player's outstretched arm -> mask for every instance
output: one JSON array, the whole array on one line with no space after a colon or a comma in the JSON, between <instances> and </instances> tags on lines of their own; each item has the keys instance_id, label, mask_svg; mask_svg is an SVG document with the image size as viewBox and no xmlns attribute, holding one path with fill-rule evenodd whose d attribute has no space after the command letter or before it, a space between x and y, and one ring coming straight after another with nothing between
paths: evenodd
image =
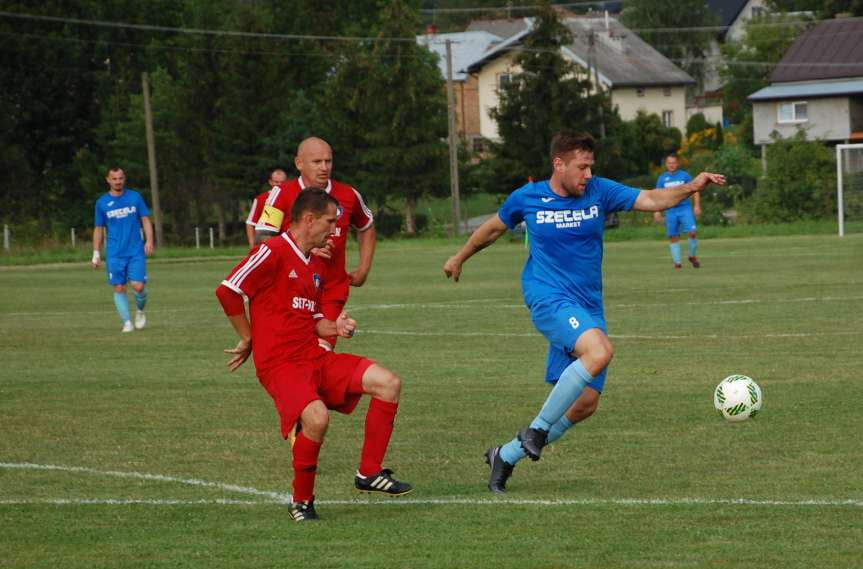
<instances>
[{"instance_id":1,"label":"player's outstretched arm","mask_svg":"<svg viewBox=\"0 0 863 569\"><path fill-rule=\"evenodd\" d=\"M344 338L352 338L355 332L357 325L356 321L348 316L347 312L342 312L335 321L329 320L322 318L316 324L315 332L318 336L324 338L334 336L338 336Z\"/></svg>"},{"instance_id":2,"label":"player's outstretched arm","mask_svg":"<svg viewBox=\"0 0 863 569\"><path fill-rule=\"evenodd\" d=\"M711 183L721 186L725 186L726 180L724 175L706 172L702 172L690 182L673 188L646 190L641 190L632 208L638 211L654 212L662 211L676 205L688 197L701 191Z\"/></svg>"},{"instance_id":3,"label":"player's outstretched arm","mask_svg":"<svg viewBox=\"0 0 863 569\"><path fill-rule=\"evenodd\" d=\"M456 283L459 280L463 263L476 253L492 244L502 235L506 232L507 227L501 219L498 214L495 214L474 231L468 239L464 246L454 255L447 260L443 266L443 270L447 278L452 278Z\"/></svg>"}]
</instances>

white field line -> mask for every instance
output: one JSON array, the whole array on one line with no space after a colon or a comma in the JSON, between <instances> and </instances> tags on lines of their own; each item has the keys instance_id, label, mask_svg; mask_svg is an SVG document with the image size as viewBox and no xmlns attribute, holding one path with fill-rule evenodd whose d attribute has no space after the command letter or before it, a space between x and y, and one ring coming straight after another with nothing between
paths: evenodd
<instances>
[{"instance_id":1,"label":"white field line","mask_svg":"<svg viewBox=\"0 0 863 569\"><path fill-rule=\"evenodd\" d=\"M839 302L858 301L863 299L863 294L858 296L836 297L831 296L776 299L735 299L708 301L674 302L666 303L646 303L612 304L606 305L606 309L631 308L697 306L712 305L742 305L776 303ZM449 308L457 309L475 308L477 304L485 304L513 300L509 298L496 298L445 302L418 303L366 304L348 305L348 311L352 312L360 310L382 310L426 308L430 309ZM114 312L109 309L104 310L64 312L46 311L0 313L0 317L42 317L67 316L71 314L88 315L102 315ZM202 307L188 308L163 309L155 308L147 313L160 314L209 311L216 315L221 314L218 310ZM519 303L494 304L491 308L500 309L526 309L525 304Z\"/></svg>"},{"instance_id":2,"label":"white field line","mask_svg":"<svg viewBox=\"0 0 863 569\"><path fill-rule=\"evenodd\" d=\"M774 338L796 338L859 335L858 331L848 331L846 332L822 333L789 333L737 335L723 334L687 335L663 335L609 334L608 337L612 339L661 341L666 340L725 339ZM431 332L383 330L357 328L357 334L372 334L398 336L441 337L541 337L540 332L455 332L451 331Z\"/></svg>"},{"instance_id":3,"label":"white field line","mask_svg":"<svg viewBox=\"0 0 863 569\"><path fill-rule=\"evenodd\" d=\"M0 462L0 468L12 469L58 471L96 475L176 483L187 485L206 487L219 489L224 491L262 496L278 502L290 502L291 495L277 492L264 491L249 487L194 479L179 478L163 475L141 473L132 471L124 471L102 470L84 467L46 464L22 463L10 463Z\"/></svg>"},{"instance_id":4,"label":"white field line","mask_svg":"<svg viewBox=\"0 0 863 569\"><path fill-rule=\"evenodd\" d=\"M319 505L391 505L395 506L426 505L515 505L544 506L596 506L609 505L632 506L662 506L713 505L791 507L863 507L863 500L855 499L835 500L821 499L787 500L701 498L652 498L648 499L628 498L546 499L525 499L509 498L477 499L454 497L435 498L403 498L388 500L318 500ZM47 470L168 482L221 489L226 491L261 496L260 500L204 499L197 500L171 499L126 499L0 498L0 505L34 505L38 504L59 505L221 505L283 505L290 501L290 495L230 484L144 473L94 469L83 467L26 463L0 463L0 468L28 470Z\"/></svg>"}]
</instances>

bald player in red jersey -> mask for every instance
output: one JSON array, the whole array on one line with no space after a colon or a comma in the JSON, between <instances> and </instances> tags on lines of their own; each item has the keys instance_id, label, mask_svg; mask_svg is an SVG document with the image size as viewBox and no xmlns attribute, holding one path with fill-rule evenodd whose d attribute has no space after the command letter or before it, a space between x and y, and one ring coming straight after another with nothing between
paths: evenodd
<instances>
[{"instance_id":1,"label":"bald player in red jersey","mask_svg":"<svg viewBox=\"0 0 863 569\"><path fill-rule=\"evenodd\" d=\"M299 178L287 182L272 190L256 227L259 237L263 234L275 235L287 230L290 222L287 215L296 196L306 188L321 188L338 201L340 208L335 231L326 250L319 251L324 257L327 268L324 276L323 313L327 319L335 319L343 311L349 295L349 286L363 286L370 271L376 243L376 233L373 223L373 216L360 195L353 187L331 179L333 158L330 145L318 137L304 139L298 146L295 165L300 174ZM356 229L359 253L359 265L351 272L346 271L346 245L351 226ZM337 335L326 337L331 346L335 347Z\"/></svg>"},{"instance_id":2,"label":"bald player in red jersey","mask_svg":"<svg viewBox=\"0 0 863 569\"><path fill-rule=\"evenodd\" d=\"M248 215L246 221L246 227L247 241L250 249L255 246L255 228L264 208L271 189L287 181L287 174L282 168L276 168L270 174L267 182L268 189L258 194L253 201Z\"/></svg>"},{"instance_id":3,"label":"bald player in red jersey","mask_svg":"<svg viewBox=\"0 0 863 569\"><path fill-rule=\"evenodd\" d=\"M224 351L233 355L228 364L231 371L237 370L252 353L259 381L272 397L279 414L282 434L287 439L298 420L303 426L292 446L294 478L290 514L298 523L318 519L314 506L314 486L319 453L329 421L329 409L350 415L364 392L371 396L365 422L365 436L355 483L356 490L394 496L407 494L412 488L410 484L396 480L391 470L381 467L392 433L400 395L401 379L386 368L364 357L350 354L336 354L317 342L320 336L336 335L349 339L356 328L356 322L343 312L333 320L327 319L319 310L325 262L310 253L313 248L322 247L336 228L338 203L323 190L313 189L301 193L293 203L289 230L256 247L231 272L216 290L217 297L240 339L236 347ZM250 318L246 317L243 296L248 297Z\"/></svg>"}]
</instances>

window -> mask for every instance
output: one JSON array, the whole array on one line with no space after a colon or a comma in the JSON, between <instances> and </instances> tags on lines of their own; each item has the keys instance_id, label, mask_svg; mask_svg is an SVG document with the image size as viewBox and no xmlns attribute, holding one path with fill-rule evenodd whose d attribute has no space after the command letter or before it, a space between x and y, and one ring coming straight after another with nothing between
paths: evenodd
<instances>
[{"instance_id":1,"label":"window","mask_svg":"<svg viewBox=\"0 0 863 569\"><path fill-rule=\"evenodd\" d=\"M662 122L665 127L668 128L672 127L673 117L673 110L662 110Z\"/></svg>"},{"instance_id":2,"label":"window","mask_svg":"<svg viewBox=\"0 0 863 569\"><path fill-rule=\"evenodd\" d=\"M670 97L672 93L672 89L669 87L665 87L663 90L663 92L664 96L669 97Z\"/></svg>"},{"instance_id":3,"label":"window","mask_svg":"<svg viewBox=\"0 0 863 569\"><path fill-rule=\"evenodd\" d=\"M645 96L645 92L644 88L638 88L637 87L636 92L637 97L643 97Z\"/></svg>"},{"instance_id":4,"label":"window","mask_svg":"<svg viewBox=\"0 0 863 569\"><path fill-rule=\"evenodd\" d=\"M479 138L474 138L472 142L473 152L477 154L484 152L485 148L483 139L478 137Z\"/></svg>"},{"instance_id":5,"label":"window","mask_svg":"<svg viewBox=\"0 0 863 569\"><path fill-rule=\"evenodd\" d=\"M753 6L751 9L751 18L753 19L764 18L767 14L767 9L763 6Z\"/></svg>"},{"instance_id":6,"label":"window","mask_svg":"<svg viewBox=\"0 0 863 569\"><path fill-rule=\"evenodd\" d=\"M510 73L500 73L497 78L498 78L498 90L503 90L506 86L510 84L512 78Z\"/></svg>"},{"instance_id":7,"label":"window","mask_svg":"<svg viewBox=\"0 0 863 569\"><path fill-rule=\"evenodd\" d=\"M778 108L778 123L796 123L808 121L808 115L807 102L803 101L794 102L779 103Z\"/></svg>"}]
</instances>

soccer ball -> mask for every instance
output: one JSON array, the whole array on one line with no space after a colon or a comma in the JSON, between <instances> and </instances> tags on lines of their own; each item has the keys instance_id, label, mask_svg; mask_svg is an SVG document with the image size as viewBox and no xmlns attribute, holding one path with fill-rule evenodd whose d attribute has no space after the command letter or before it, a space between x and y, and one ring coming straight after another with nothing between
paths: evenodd
<instances>
[{"instance_id":1,"label":"soccer ball","mask_svg":"<svg viewBox=\"0 0 863 569\"><path fill-rule=\"evenodd\" d=\"M760 409L763 401L761 389L754 380L747 376L737 374L726 377L718 384L714 392L714 405L716 409L723 418L731 422L740 422L755 416Z\"/></svg>"}]
</instances>

